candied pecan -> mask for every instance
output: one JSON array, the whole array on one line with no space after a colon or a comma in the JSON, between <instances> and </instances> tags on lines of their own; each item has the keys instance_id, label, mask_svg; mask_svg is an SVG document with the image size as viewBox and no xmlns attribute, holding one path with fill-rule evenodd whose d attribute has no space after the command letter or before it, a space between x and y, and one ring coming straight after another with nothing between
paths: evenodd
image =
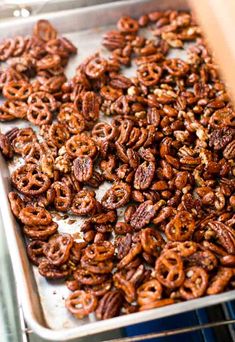
<instances>
[{"instance_id":1,"label":"candied pecan","mask_svg":"<svg viewBox=\"0 0 235 342\"><path fill-rule=\"evenodd\" d=\"M89 180L92 176L93 170L93 162L91 158L92 157L86 156L79 156L81 157L77 157L73 162L73 168L74 174L76 178L79 182L85 182Z\"/></svg>"},{"instance_id":2,"label":"candied pecan","mask_svg":"<svg viewBox=\"0 0 235 342\"><path fill-rule=\"evenodd\" d=\"M235 238L234 233L232 229L221 222L217 221L209 221L208 224L208 226L215 235L215 237L218 241L225 249L229 254L234 254L235 252Z\"/></svg>"},{"instance_id":3,"label":"candied pecan","mask_svg":"<svg viewBox=\"0 0 235 342\"><path fill-rule=\"evenodd\" d=\"M121 291L117 290L113 290L106 293L99 302L98 306L96 310L96 317L99 319L106 319L118 316L120 312L122 303L122 299L123 297Z\"/></svg>"},{"instance_id":4,"label":"candied pecan","mask_svg":"<svg viewBox=\"0 0 235 342\"><path fill-rule=\"evenodd\" d=\"M120 237L120 236L115 239L115 245L117 249L117 257L119 260L123 258L123 257L127 255L131 247L132 242L132 238L131 234L127 232L125 236Z\"/></svg>"},{"instance_id":5,"label":"candied pecan","mask_svg":"<svg viewBox=\"0 0 235 342\"><path fill-rule=\"evenodd\" d=\"M207 250L203 250L201 251L199 250L189 256L188 255L187 262L190 266L199 266L203 268L207 271L211 271L212 270L216 267L218 263L217 259L213 253L211 251Z\"/></svg>"},{"instance_id":6,"label":"candied pecan","mask_svg":"<svg viewBox=\"0 0 235 342\"><path fill-rule=\"evenodd\" d=\"M86 184L90 186L90 187L97 188L103 183L104 179L104 177L98 172L97 171L93 171L91 178L87 181L86 180Z\"/></svg>"},{"instance_id":7,"label":"candied pecan","mask_svg":"<svg viewBox=\"0 0 235 342\"><path fill-rule=\"evenodd\" d=\"M235 157L235 140L233 140L229 143L228 143L223 152L223 156L227 159L234 159Z\"/></svg>"},{"instance_id":8,"label":"candied pecan","mask_svg":"<svg viewBox=\"0 0 235 342\"><path fill-rule=\"evenodd\" d=\"M94 122L98 120L99 116L99 109L100 105L99 103L99 99L95 93L91 91L89 91L84 94L82 102L82 112L84 117L86 121L90 122Z\"/></svg>"},{"instance_id":9,"label":"candied pecan","mask_svg":"<svg viewBox=\"0 0 235 342\"><path fill-rule=\"evenodd\" d=\"M225 125L229 126L233 126L234 124L234 119L235 115L234 111L230 108L228 107L227 107L220 109L216 110L210 118L209 121L210 125L214 128L219 128Z\"/></svg>"},{"instance_id":10,"label":"candied pecan","mask_svg":"<svg viewBox=\"0 0 235 342\"><path fill-rule=\"evenodd\" d=\"M153 179L155 172L155 163L151 161L147 162L146 160L145 162L139 165L135 173L134 182L134 188L140 190L138 189L144 190L142 189L147 189L150 185Z\"/></svg>"},{"instance_id":11,"label":"candied pecan","mask_svg":"<svg viewBox=\"0 0 235 342\"><path fill-rule=\"evenodd\" d=\"M235 133L233 129L229 127L221 127L223 128L215 129L211 134L209 140L209 146L214 148L214 150L220 150L225 148L231 141L232 140Z\"/></svg>"},{"instance_id":12,"label":"candied pecan","mask_svg":"<svg viewBox=\"0 0 235 342\"><path fill-rule=\"evenodd\" d=\"M120 235L124 234L123 235L130 232L134 232L132 231L134 230L132 226L124 222L117 222L117 224L115 226L114 230L116 234Z\"/></svg>"},{"instance_id":13,"label":"candied pecan","mask_svg":"<svg viewBox=\"0 0 235 342\"><path fill-rule=\"evenodd\" d=\"M134 205L129 205L125 210L124 215L124 219L126 223L130 223L131 218L134 213L136 210L136 206Z\"/></svg>"},{"instance_id":14,"label":"candied pecan","mask_svg":"<svg viewBox=\"0 0 235 342\"><path fill-rule=\"evenodd\" d=\"M139 206L136 211L135 211L131 217L131 221L130 222L131 226L138 230L142 228L148 224L155 215L155 213L156 211L152 201L150 200L148 200L139 205Z\"/></svg>"},{"instance_id":15,"label":"candied pecan","mask_svg":"<svg viewBox=\"0 0 235 342\"><path fill-rule=\"evenodd\" d=\"M131 85L132 84L131 80L123 75L115 73L113 73L109 76L111 77L110 84L113 88L117 88L118 90L115 89L115 90L118 95L118 91L120 95L115 98L117 98L122 95L122 91L121 94L119 89L128 89Z\"/></svg>"},{"instance_id":16,"label":"candied pecan","mask_svg":"<svg viewBox=\"0 0 235 342\"><path fill-rule=\"evenodd\" d=\"M125 36L123 36L120 32L116 31L112 30L114 31L110 31L105 34L104 34L102 43L107 49L111 51L116 49L118 48L122 48L124 47L126 43Z\"/></svg>"}]
</instances>

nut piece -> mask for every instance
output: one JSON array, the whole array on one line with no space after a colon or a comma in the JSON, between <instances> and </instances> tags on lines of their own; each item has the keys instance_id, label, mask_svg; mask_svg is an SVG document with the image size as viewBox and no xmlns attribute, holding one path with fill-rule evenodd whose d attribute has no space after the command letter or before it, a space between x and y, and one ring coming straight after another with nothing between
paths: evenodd
<instances>
[{"instance_id":1,"label":"nut piece","mask_svg":"<svg viewBox=\"0 0 235 342\"><path fill-rule=\"evenodd\" d=\"M74 174L76 178L79 182L85 182L89 180L92 176L93 170L93 163L92 159L88 156L81 156L83 157L78 157L74 160L73 164L73 168Z\"/></svg>"}]
</instances>

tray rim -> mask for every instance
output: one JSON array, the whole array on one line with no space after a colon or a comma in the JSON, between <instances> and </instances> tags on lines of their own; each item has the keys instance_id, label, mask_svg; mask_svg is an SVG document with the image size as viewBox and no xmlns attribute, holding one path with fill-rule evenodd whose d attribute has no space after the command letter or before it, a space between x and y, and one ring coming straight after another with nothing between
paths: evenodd
<instances>
[{"instance_id":1,"label":"tray rim","mask_svg":"<svg viewBox=\"0 0 235 342\"><path fill-rule=\"evenodd\" d=\"M141 312L116 317L102 321L91 322L77 327L57 330L47 327L39 322L33 310L32 298L33 294L29 292L29 286L27 282L26 272L32 269L28 262L24 265L20 252L19 245L19 241L17 235L17 223L11 211L7 196L7 189L9 186L9 172L4 159L0 155L0 178L1 208L3 227L6 233L8 249L10 255L13 268L14 276L18 290L19 297L21 306L22 306L25 319L32 330L41 337L53 341L64 341L80 337L88 336L99 333L123 327L129 325L174 315L180 313L224 302L235 299L235 290L228 291L224 293L200 298L163 307ZM79 13L84 15L97 8L104 10L111 7L114 10L120 6L153 3L153 0L127 0L108 3L70 10L65 11L34 16L26 19L20 19L7 23L0 23L0 30L6 30L23 24L32 24L40 18L44 18L49 20L58 19L63 19L64 16ZM158 3L155 1L156 7Z\"/></svg>"}]
</instances>

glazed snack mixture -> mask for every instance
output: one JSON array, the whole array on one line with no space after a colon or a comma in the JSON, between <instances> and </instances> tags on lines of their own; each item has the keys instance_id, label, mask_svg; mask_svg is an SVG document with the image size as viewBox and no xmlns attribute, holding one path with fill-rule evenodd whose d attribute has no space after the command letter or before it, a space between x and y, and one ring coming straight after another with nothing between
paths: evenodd
<instances>
[{"instance_id":1,"label":"glazed snack mixture","mask_svg":"<svg viewBox=\"0 0 235 342\"><path fill-rule=\"evenodd\" d=\"M235 214L235 163L235 116L223 83L219 79L217 69L206 47L199 28L188 13L167 11L150 13L135 20L128 17L119 18L116 30L104 34L103 44L111 53L106 59L97 53L79 65L73 78L67 81L64 70L71 54L76 53L76 48L67 39L60 37L48 21L42 20L37 23L31 37L7 39L0 46L0 61L7 61L8 67L1 72L0 85L5 101L0 108L0 121L8 121L17 118L24 119L39 127L39 135L30 127L21 129L15 128L0 137L0 144L3 155L8 159L19 157L25 162L12 173L11 180L15 190L9 194L10 205L27 239L28 258L38 267L40 274L48 279L64 279L72 294L65 301L66 308L79 319L94 311L98 319L107 319L121 314L145 310L224 291L235 287ZM59 234L53 213L54 211L87 217L81 228L83 240L78 242L71 234ZM99 203L95 192L105 180L111 184ZM171 58L172 49L184 49L187 53L187 59ZM131 63L137 66L136 75L130 79L122 73ZM121 223L119 208L125 209L124 219ZM146 30L140 29L147 26L152 38L145 38ZM109 118L99 122L100 112Z\"/></svg>"}]
</instances>

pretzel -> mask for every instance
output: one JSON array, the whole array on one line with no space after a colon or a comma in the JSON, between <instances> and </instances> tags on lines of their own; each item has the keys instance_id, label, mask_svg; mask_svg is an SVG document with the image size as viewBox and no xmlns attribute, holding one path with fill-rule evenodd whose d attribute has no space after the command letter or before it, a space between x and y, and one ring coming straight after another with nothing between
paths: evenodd
<instances>
[{"instance_id":1,"label":"pretzel","mask_svg":"<svg viewBox=\"0 0 235 342\"><path fill-rule=\"evenodd\" d=\"M93 259L97 261L103 261L113 257L114 253L114 247L110 242L106 241L103 241L92 244L85 249L85 253L88 258L93 260Z\"/></svg>"},{"instance_id":2,"label":"pretzel","mask_svg":"<svg viewBox=\"0 0 235 342\"><path fill-rule=\"evenodd\" d=\"M46 240L52 235L56 233L58 228L58 224L54 222L52 222L48 225L38 225L36 226L26 225L23 227L23 231L26 236L34 240Z\"/></svg>"},{"instance_id":3,"label":"pretzel","mask_svg":"<svg viewBox=\"0 0 235 342\"><path fill-rule=\"evenodd\" d=\"M4 113L14 117L15 118L17 118L22 119L26 117L27 113L27 104L21 101L10 101L8 100L1 105L1 109Z\"/></svg>"},{"instance_id":4,"label":"pretzel","mask_svg":"<svg viewBox=\"0 0 235 342\"><path fill-rule=\"evenodd\" d=\"M124 16L120 18L117 24L118 29L121 31L121 32L130 34L135 33L138 31L139 27L138 22L130 17L128 16Z\"/></svg>"},{"instance_id":5,"label":"pretzel","mask_svg":"<svg viewBox=\"0 0 235 342\"><path fill-rule=\"evenodd\" d=\"M101 201L102 205L107 209L115 209L125 205L128 201L130 197L131 189L129 185L123 182L122 182L114 184L107 192L106 192Z\"/></svg>"},{"instance_id":6,"label":"pretzel","mask_svg":"<svg viewBox=\"0 0 235 342\"><path fill-rule=\"evenodd\" d=\"M37 126L40 126L51 123L52 119L52 114L49 109L47 105L43 103L34 103L36 104L31 104L28 106L27 115L27 119L32 123Z\"/></svg>"},{"instance_id":7,"label":"pretzel","mask_svg":"<svg viewBox=\"0 0 235 342\"><path fill-rule=\"evenodd\" d=\"M93 140L87 136L82 134L80 135L79 134L72 136L66 143L66 150L69 155L73 158L75 158L81 156L87 156L91 157L91 158L95 156L97 152L97 149Z\"/></svg>"},{"instance_id":8,"label":"pretzel","mask_svg":"<svg viewBox=\"0 0 235 342\"><path fill-rule=\"evenodd\" d=\"M24 100L28 99L28 98L32 92L32 88L31 84L23 80L14 81L14 80L7 83L3 86L3 96L10 100Z\"/></svg>"},{"instance_id":9,"label":"pretzel","mask_svg":"<svg viewBox=\"0 0 235 342\"><path fill-rule=\"evenodd\" d=\"M44 57L36 62L36 66L38 71L43 70L51 69L56 68L61 65L61 59L59 55L54 54L52 55L49 54Z\"/></svg>"},{"instance_id":10,"label":"pretzel","mask_svg":"<svg viewBox=\"0 0 235 342\"><path fill-rule=\"evenodd\" d=\"M45 259L44 250L43 250L46 243L42 241L38 240L37 240L30 242L27 247L27 253L29 258L33 263L34 264L38 266L39 265L41 261Z\"/></svg>"},{"instance_id":11,"label":"pretzel","mask_svg":"<svg viewBox=\"0 0 235 342\"><path fill-rule=\"evenodd\" d=\"M195 253L198 247L196 243L192 241L176 242L178 241L169 241L164 247L165 250L171 250L177 253L182 257L187 257Z\"/></svg>"},{"instance_id":12,"label":"pretzel","mask_svg":"<svg viewBox=\"0 0 235 342\"><path fill-rule=\"evenodd\" d=\"M27 165L27 164L23 166L14 171L12 175L12 181L13 183L20 192L26 195L38 195L44 192L48 189L50 185L50 181L48 176L38 171L37 167L33 165Z\"/></svg>"},{"instance_id":13,"label":"pretzel","mask_svg":"<svg viewBox=\"0 0 235 342\"><path fill-rule=\"evenodd\" d=\"M46 209L38 207L29 206L22 209L19 214L19 218L24 224L32 226L37 225L41 225L45 226L51 223L52 219L51 215Z\"/></svg>"},{"instance_id":14,"label":"pretzel","mask_svg":"<svg viewBox=\"0 0 235 342\"><path fill-rule=\"evenodd\" d=\"M98 274L107 274L111 272L113 267L113 263L111 260L107 259L103 260L104 261L99 261L95 259L91 259L85 254L81 259L81 266L85 269L93 273Z\"/></svg>"},{"instance_id":15,"label":"pretzel","mask_svg":"<svg viewBox=\"0 0 235 342\"><path fill-rule=\"evenodd\" d=\"M184 282L185 276L183 268L183 263L181 258L178 254L174 252L169 250L160 255L161 256L157 259L155 267L157 280L163 285L167 287L168 288L175 288L180 286Z\"/></svg>"},{"instance_id":16,"label":"pretzel","mask_svg":"<svg viewBox=\"0 0 235 342\"><path fill-rule=\"evenodd\" d=\"M15 40L13 39L5 39L0 45L0 61L4 61L8 59L13 53L15 48Z\"/></svg>"},{"instance_id":17,"label":"pretzel","mask_svg":"<svg viewBox=\"0 0 235 342\"><path fill-rule=\"evenodd\" d=\"M109 141L114 140L117 136L118 131L117 128L105 122L99 122L93 127L92 132L92 136L95 140L100 141Z\"/></svg>"},{"instance_id":18,"label":"pretzel","mask_svg":"<svg viewBox=\"0 0 235 342\"><path fill-rule=\"evenodd\" d=\"M24 128L18 131L16 136L13 140L12 142L12 146L14 150L14 152L18 154L22 154L26 144L37 141L37 138L35 133L31 127L27 127L29 128Z\"/></svg>"},{"instance_id":19,"label":"pretzel","mask_svg":"<svg viewBox=\"0 0 235 342\"><path fill-rule=\"evenodd\" d=\"M50 41L51 39L55 39L57 35L57 32L49 22L50 21L44 20L39 20L34 27L33 32L34 36L43 41L46 42Z\"/></svg>"},{"instance_id":20,"label":"pretzel","mask_svg":"<svg viewBox=\"0 0 235 342\"><path fill-rule=\"evenodd\" d=\"M72 193L70 188L69 187L69 186L62 182L61 182L58 181L53 183L49 191L52 191L52 199L54 206L58 211L62 211L62 212L66 211L70 208L72 201Z\"/></svg>"},{"instance_id":21,"label":"pretzel","mask_svg":"<svg viewBox=\"0 0 235 342\"><path fill-rule=\"evenodd\" d=\"M73 200L71 210L75 215L82 216L87 215L93 212L95 208L96 204L96 199L95 201L94 194L90 191L84 190L80 190L75 196Z\"/></svg>"},{"instance_id":22,"label":"pretzel","mask_svg":"<svg viewBox=\"0 0 235 342\"><path fill-rule=\"evenodd\" d=\"M194 266L185 270L185 273L186 277L184 282L181 286L179 290L181 296L185 299L191 299L201 297L205 292L208 285L208 275L206 271L201 267Z\"/></svg>"},{"instance_id":23,"label":"pretzel","mask_svg":"<svg viewBox=\"0 0 235 342\"><path fill-rule=\"evenodd\" d=\"M105 274L94 274L94 273L89 271L86 269L78 268L74 273L74 278L80 283L84 285L99 285L103 283L107 280L107 275Z\"/></svg>"},{"instance_id":24,"label":"pretzel","mask_svg":"<svg viewBox=\"0 0 235 342\"><path fill-rule=\"evenodd\" d=\"M73 244L73 240L70 234L64 234L62 235L58 235L46 244L44 248L44 253L50 263L56 266L59 266L65 263L69 258L69 256L70 250Z\"/></svg>"},{"instance_id":25,"label":"pretzel","mask_svg":"<svg viewBox=\"0 0 235 342\"><path fill-rule=\"evenodd\" d=\"M112 285L112 280L110 279L106 279L108 280L103 283L98 285L94 285L89 287L88 286L84 289L87 291L91 293L97 297L102 297L111 289Z\"/></svg>"},{"instance_id":26,"label":"pretzel","mask_svg":"<svg viewBox=\"0 0 235 342\"><path fill-rule=\"evenodd\" d=\"M234 273L234 269L232 268L224 267L220 267L217 272L215 276L211 279L210 284L207 289L206 293L209 295L213 295L216 294L221 293L228 284L231 278L233 277Z\"/></svg>"},{"instance_id":27,"label":"pretzel","mask_svg":"<svg viewBox=\"0 0 235 342\"><path fill-rule=\"evenodd\" d=\"M96 309L97 304L97 300L95 296L90 293L86 293L86 292L82 290L78 290L74 292L66 299L65 304L66 308L77 318L81 319L83 318Z\"/></svg>"},{"instance_id":28,"label":"pretzel","mask_svg":"<svg viewBox=\"0 0 235 342\"><path fill-rule=\"evenodd\" d=\"M162 294L162 287L161 283L157 280L156 279L152 279L142 284L137 290L137 303L142 306L148 304L161 298Z\"/></svg>"},{"instance_id":29,"label":"pretzel","mask_svg":"<svg viewBox=\"0 0 235 342\"><path fill-rule=\"evenodd\" d=\"M195 227L195 222L191 214L186 211L181 211L167 224L165 232L168 239L172 241L185 241L189 239L194 231Z\"/></svg>"},{"instance_id":30,"label":"pretzel","mask_svg":"<svg viewBox=\"0 0 235 342\"><path fill-rule=\"evenodd\" d=\"M117 264L117 268L120 269L124 268L125 267L130 263L131 263L136 256L142 251L142 247L140 243L138 241L129 251L127 255L122 258L122 260Z\"/></svg>"},{"instance_id":31,"label":"pretzel","mask_svg":"<svg viewBox=\"0 0 235 342\"><path fill-rule=\"evenodd\" d=\"M138 68L137 73L139 81L145 86L151 86L156 85L159 81L162 74L162 68L156 63L151 63L147 64L143 64Z\"/></svg>"},{"instance_id":32,"label":"pretzel","mask_svg":"<svg viewBox=\"0 0 235 342\"><path fill-rule=\"evenodd\" d=\"M134 302L136 298L136 291L134 285L131 281L129 281L120 273L116 273L113 275L113 279L115 287L121 290L122 290L123 293L127 302L130 303Z\"/></svg>"},{"instance_id":33,"label":"pretzel","mask_svg":"<svg viewBox=\"0 0 235 342\"><path fill-rule=\"evenodd\" d=\"M63 279L68 277L70 273L70 269L65 265L62 266L64 267L57 267L53 265L47 260L42 259L44 260L40 261L38 268L38 270L41 275L42 276L48 279L56 280Z\"/></svg>"},{"instance_id":34,"label":"pretzel","mask_svg":"<svg viewBox=\"0 0 235 342\"><path fill-rule=\"evenodd\" d=\"M29 96L27 101L29 106L31 105L35 105L35 107L39 107L46 108L51 112L55 111L57 108L57 102L52 94L42 91L38 91L33 93Z\"/></svg>"},{"instance_id":35,"label":"pretzel","mask_svg":"<svg viewBox=\"0 0 235 342\"><path fill-rule=\"evenodd\" d=\"M169 305L174 303L175 301L174 299L170 298L165 298L167 299L162 299L151 302L147 304L143 305L139 308L139 311L143 311L156 308Z\"/></svg>"},{"instance_id":36,"label":"pretzel","mask_svg":"<svg viewBox=\"0 0 235 342\"><path fill-rule=\"evenodd\" d=\"M98 55L96 55L92 58L91 58L85 67L85 72L87 76L93 79L95 79L99 78L103 75L106 70L107 66L107 61L103 58Z\"/></svg>"},{"instance_id":37,"label":"pretzel","mask_svg":"<svg viewBox=\"0 0 235 342\"><path fill-rule=\"evenodd\" d=\"M143 249L146 253L156 256L160 255L159 254L159 249L160 249L164 246L165 242L160 233L152 228L146 228L141 231L141 235L140 240L141 238L141 244Z\"/></svg>"}]
</instances>

